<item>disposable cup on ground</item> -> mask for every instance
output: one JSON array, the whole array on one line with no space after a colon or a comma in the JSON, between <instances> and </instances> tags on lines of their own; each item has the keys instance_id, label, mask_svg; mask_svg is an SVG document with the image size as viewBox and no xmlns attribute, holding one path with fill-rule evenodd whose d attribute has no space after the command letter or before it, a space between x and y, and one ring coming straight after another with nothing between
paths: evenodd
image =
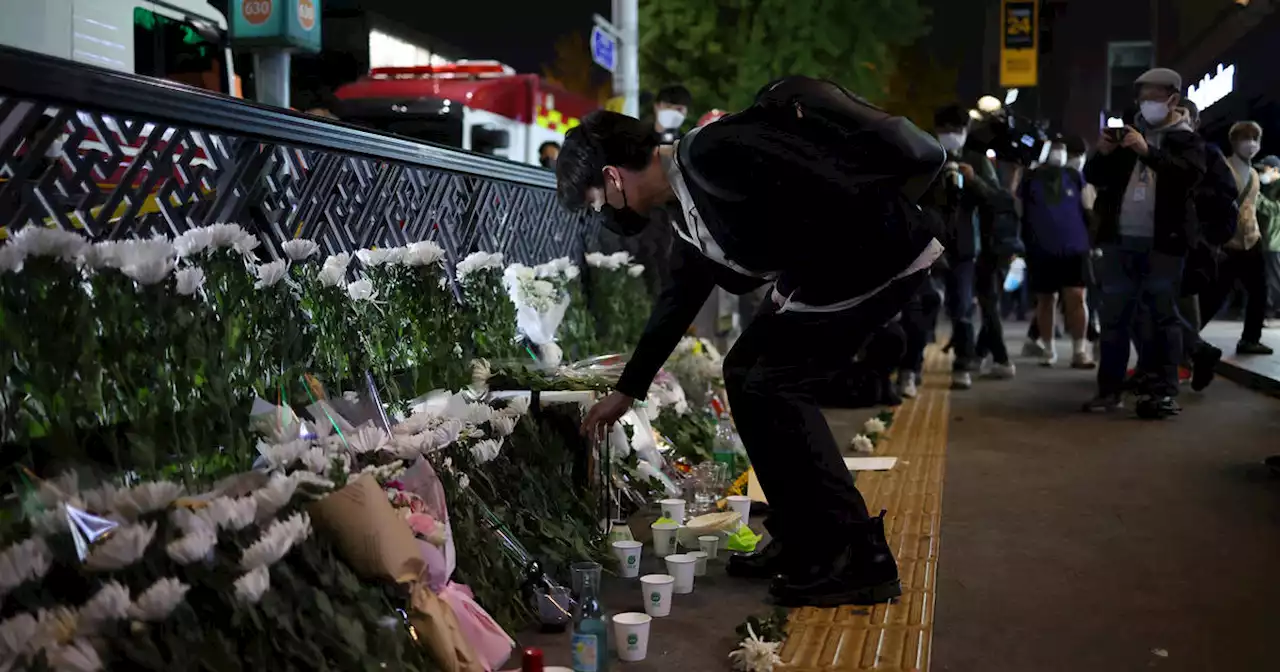
<instances>
[{"instance_id":1,"label":"disposable cup on ground","mask_svg":"<svg viewBox=\"0 0 1280 672\"><path fill-rule=\"evenodd\" d=\"M705 535L698 537L699 546L701 551L707 554L707 559L717 559L721 538L719 535Z\"/></svg>"},{"instance_id":2,"label":"disposable cup on ground","mask_svg":"<svg viewBox=\"0 0 1280 672\"><path fill-rule=\"evenodd\" d=\"M624 541L613 541L612 550L619 563L619 575L624 578L634 578L639 576L639 569L642 552L642 543L635 541L628 540Z\"/></svg>"},{"instance_id":3,"label":"disposable cup on ground","mask_svg":"<svg viewBox=\"0 0 1280 672\"><path fill-rule=\"evenodd\" d=\"M693 592L696 567L697 562L694 556L686 554L673 554L665 557L666 566L669 575L673 576L675 580L673 592L677 594L687 594Z\"/></svg>"},{"instance_id":4,"label":"disposable cup on ground","mask_svg":"<svg viewBox=\"0 0 1280 672\"><path fill-rule=\"evenodd\" d=\"M643 575L640 579L645 612L652 617L665 617L670 614L675 577L664 574Z\"/></svg>"},{"instance_id":5,"label":"disposable cup on ground","mask_svg":"<svg viewBox=\"0 0 1280 672\"><path fill-rule=\"evenodd\" d=\"M687 554L688 555L695 558L695 576L705 576L707 572L707 564L708 554L702 551L694 551Z\"/></svg>"},{"instance_id":6,"label":"disposable cup on ground","mask_svg":"<svg viewBox=\"0 0 1280 672\"><path fill-rule=\"evenodd\" d=\"M745 525L749 525L751 504L752 500L749 496L735 495L727 497L727 502L730 509L740 514L741 523Z\"/></svg>"},{"instance_id":7,"label":"disposable cup on ground","mask_svg":"<svg viewBox=\"0 0 1280 672\"><path fill-rule=\"evenodd\" d=\"M683 523L685 519L685 512L686 502L682 499L664 499L659 501L662 513L662 517L668 518L678 523Z\"/></svg>"},{"instance_id":8,"label":"disposable cup on ground","mask_svg":"<svg viewBox=\"0 0 1280 672\"><path fill-rule=\"evenodd\" d=\"M594 562L580 562L571 564L571 586L574 597L582 596L583 582L584 576L589 574L591 579L591 585L599 587L601 578L601 565Z\"/></svg>"},{"instance_id":9,"label":"disposable cup on ground","mask_svg":"<svg viewBox=\"0 0 1280 672\"><path fill-rule=\"evenodd\" d=\"M623 662L635 662L644 660L646 656L652 617L647 614L631 612L617 614L613 618L618 656Z\"/></svg>"},{"instance_id":10,"label":"disposable cup on ground","mask_svg":"<svg viewBox=\"0 0 1280 672\"><path fill-rule=\"evenodd\" d=\"M654 549L657 557L663 557L675 553L676 549L676 544L675 542L679 524L675 523L653 523L651 527L653 534L653 539Z\"/></svg>"}]
</instances>

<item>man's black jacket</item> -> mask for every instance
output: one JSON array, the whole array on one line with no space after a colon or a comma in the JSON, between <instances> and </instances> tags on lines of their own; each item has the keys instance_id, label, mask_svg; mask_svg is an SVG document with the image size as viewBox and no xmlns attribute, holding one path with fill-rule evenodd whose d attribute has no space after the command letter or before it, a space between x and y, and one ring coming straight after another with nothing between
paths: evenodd
<instances>
[{"instance_id":1,"label":"man's black jacket","mask_svg":"<svg viewBox=\"0 0 1280 672\"><path fill-rule=\"evenodd\" d=\"M919 203L931 227L946 246L948 262L974 260L980 251L1006 259L1021 250L1017 221L1012 195L1001 186L993 166L985 157L975 153L966 152L962 160L974 167L975 178L966 181L963 190L950 185L946 174L939 175Z\"/></svg>"},{"instance_id":2,"label":"man's black jacket","mask_svg":"<svg viewBox=\"0 0 1280 672\"><path fill-rule=\"evenodd\" d=\"M1119 222L1123 200L1136 165L1141 161L1155 174L1154 250L1174 256L1184 256L1200 237L1198 220L1192 197L1193 189L1206 171L1206 150L1203 140L1188 125L1178 122L1173 129L1164 131L1158 145L1149 142L1148 156L1140 157L1132 150L1120 146L1105 156L1099 152L1085 166L1086 181L1094 185L1098 193L1094 208L1099 224L1097 240L1101 244L1117 242L1120 236Z\"/></svg>"},{"instance_id":3,"label":"man's black jacket","mask_svg":"<svg viewBox=\"0 0 1280 672\"><path fill-rule=\"evenodd\" d=\"M797 76L766 87L752 107L690 133L677 145L676 159L702 223L731 262L753 274L740 273L710 259L681 237L674 241L670 283L663 291L616 389L634 398L643 399L653 378L717 285L737 295L755 289L772 276L783 294L812 305L825 305L868 293L895 278L922 253L934 237L906 201L919 196L943 162L938 143L902 118L895 118L852 98L838 86ZM680 203L669 204L676 225L686 225Z\"/></svg>"}]
</instances>

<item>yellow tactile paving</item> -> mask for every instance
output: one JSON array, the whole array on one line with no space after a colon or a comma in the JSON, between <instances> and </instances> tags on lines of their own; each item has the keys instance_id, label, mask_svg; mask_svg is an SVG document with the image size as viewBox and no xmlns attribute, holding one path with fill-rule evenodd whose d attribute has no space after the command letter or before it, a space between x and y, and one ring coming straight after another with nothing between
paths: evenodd
<instances>
[{"instance_id":1,"label":"yellow tactile paving","mask_svg":"<svg viewBox=\"0 0 1280 672\"><path fill-rule=\"evenodd\" d=\"M931 347L926 357L924 383L919 397L901 406L886 441L881 443L876 453L899 457L899 464L889 472L864 472L858 476L858 486L873 513L887 508L887 534L899 564L904 593L897 603L873 607L803 608L791 612L788 638L780 652L785 672L876 670L925 672L929 666L939 543L940 513L948 424L950 357Z\"/></svg>"}]
</instances>

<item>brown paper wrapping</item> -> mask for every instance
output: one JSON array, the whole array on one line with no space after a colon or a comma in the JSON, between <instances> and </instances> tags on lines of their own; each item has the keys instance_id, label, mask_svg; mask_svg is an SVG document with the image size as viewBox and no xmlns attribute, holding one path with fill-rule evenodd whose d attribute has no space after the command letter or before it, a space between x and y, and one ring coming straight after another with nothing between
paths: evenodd
<instances>
[{"instance_id":1,"label":"brown paper wrapping","mask_svg":"<svg viewBox=\"0 0 1280 672\"><path fill-rule=\"evenodd\" d=\"M456 616L449 605L431 592L425 584L419 584L413 588L409 620L418 641L430 650L444 672L486 672L486 668L462 633Z\"/></svg>"},{"instance_id":2,"label":"brown paper wrapping","mask_svg":"<svg viewBox=\"0 0 1280 672\"><path fill-rule=\"evenodd\" d=\"M338 491L311 505L311 517L318 526L332 534L344 558L358 574L366 578L388 579L400 583L416 582L425 570L425 564L416 539L404 520L399 517L389 502L385 492L371 475L365 474Z\"/></svg>"}]
</instances>

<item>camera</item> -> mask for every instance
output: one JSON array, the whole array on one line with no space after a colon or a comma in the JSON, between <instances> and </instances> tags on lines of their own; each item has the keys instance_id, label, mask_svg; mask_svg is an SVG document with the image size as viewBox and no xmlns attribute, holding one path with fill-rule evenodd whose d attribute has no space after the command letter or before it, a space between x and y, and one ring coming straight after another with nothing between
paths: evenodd
<instances>
[{"instance_id":1,"label":"camera","mask_svg":"<svg viewBox=\"0 0 1280 672\"><path fill-rule=\"evenodd\" d=\"M971 143L984 151L993 150L999 160L1013 162L1025 166L1041 159L1046 152L1049 140L1045 130L1029 119L1002 111L997 113L984 115L982 119L975 122L970 133Z\"/></svg>"}]
</instances>

